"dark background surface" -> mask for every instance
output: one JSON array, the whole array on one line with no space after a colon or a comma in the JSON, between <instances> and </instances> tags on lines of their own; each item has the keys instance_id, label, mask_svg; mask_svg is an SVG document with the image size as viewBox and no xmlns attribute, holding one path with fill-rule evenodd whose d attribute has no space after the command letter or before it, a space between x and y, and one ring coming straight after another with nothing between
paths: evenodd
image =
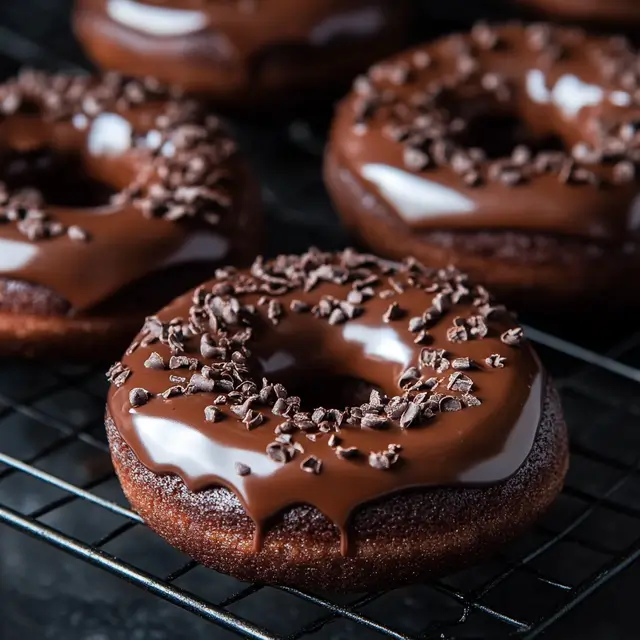
<instances>
[{"instance_id":1,"label":"dark background surface","mask_svg":"<svg viewBox=\"0 0 640 640\"><path fill-rule=\"evenodd\" d=\"M442 581L444 586L469 593L509 567L517 566L499 585L480 599L482 607L533 623L577 596L586 580L636 553L640 538L640 483L636 474L640 449L640 410L636 383L626 379L640 373L640 337L633 326L621 328L619 344L602 343L598 331L575 340L630 367L622 377L604 370L605 360L589 365L581 352L568 357L564 344L540 352L561 386L575 448L567 490L541 525L486 565ZM177 640L233 637L228 632L7 526L0 523L0 639L129 640ZM37 365L0 362L0 454L32 462L38 468L125 506L104 449L101 399L105 387L100 371L48 363ZM349 242L330 206L318 175L327 112L279 124L238 124L238 135L262 176L270 226L269 252L302 250L312 243L328 249ZM104 550L157 576L165 576L186 560L142 526L127 526L125 520L80 499L47 509L63 492L0 462L0 505L32 516L45 506L39 521L86 542L102 539ZM53 69L85 64L68 28L69 2L61 0L6 0L0 4L0 74L4 77L16 71L22 63ZM357 611L410 636L428 629L426 637L504 638L515 629L472 606L467 621L440 633L433 620L454 621L465 614L465 607L432 584L385 593ZM247 585L198 567L175 582L213 602L229 601L228 610L284 636L323 616L323 608L280 590L265 586L233 602L235 593ZM564 617L545 638L628 639L640 637L636 624L636 596L640 588L640 571L633 565ZM502 2L423 2L416 28L422 37L468 24L475 15L503 15ZM345 617L324 625L310 637L341 639L386 637ZM122 525L122 531L110 540L110 532ZM545 331L562 332L562 328L542 326ZM517 565L530 552L524 567Z\"/></svg>"}]
</instances>

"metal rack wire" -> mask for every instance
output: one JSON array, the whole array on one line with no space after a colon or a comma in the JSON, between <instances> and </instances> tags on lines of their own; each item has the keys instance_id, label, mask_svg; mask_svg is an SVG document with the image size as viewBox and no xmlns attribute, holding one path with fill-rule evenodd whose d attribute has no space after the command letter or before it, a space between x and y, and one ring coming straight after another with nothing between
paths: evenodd
<instances>
[{"instance_id":1,"label":"metal rack wire","mask_svg":"<svg viewBox=\"0 0 640 640\"><path fill-rule=\"evenodd\" d=\"M102 424L104 388L101 369L9 362L0 364L0 533L8 527L34 537L113 574L212 623L244 637L265 639L313 637L423 639L537 637L568 612L640 557L639 431L640 409L636 391L640 376L640 333L631 333L615 344L602 343L593 336L581 338L590 350L540 328L527 328L560 387L572 435L572 467L565 490L550 513L531 532L483 565L432 583L388 593L372 593L342 598L256 584L243 584L199 567L196 563L164 547L156 556L163 561L150 567L144 552L150 536L136 544L135 534L147 532L138 515L128 509L111 472ZM311 241L330 248L346 240L331 212L319 180L319 155L323 126L301 119L276 128L239 127L240 135L263 174L269 214L276 229L296 230L294 235L276 232L272 250L301 249ZM22 1L18 11L0 17L0 73L8 74L24 63L40 66L74 68L77 53L65 31L64 6ZM275 621L264 613L284 597L291 616ZM38 32L26 30L25 16L37 6L43 15ZM81 517L65 516L74 507ZM124 538L135 541L119 547Z\"/></svg>"}]
</instances>

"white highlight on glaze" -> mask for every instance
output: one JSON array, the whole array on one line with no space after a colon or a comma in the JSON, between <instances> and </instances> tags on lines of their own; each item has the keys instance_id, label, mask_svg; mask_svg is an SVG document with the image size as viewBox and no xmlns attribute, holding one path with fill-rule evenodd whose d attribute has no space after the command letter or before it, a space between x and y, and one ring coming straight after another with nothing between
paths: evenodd
<instances>
[{"instance_id":1,"label":"white highlight on glaze","mask_svg":"<svg viewBox=\"0 0 640 640\"><path fill-rule=\"evenodd\" d=\"M201 11L152 6L131 0L108 0L106 7L107 13L111 19L131 29L158 37L179 36L196 32L205 28L208 23L207 15Z\"/></svg>"},{"instance_id":2,"label":"white highlight on glaze","mask_svg":"<svg viewBox=\"0 0 640 640\"><path fill-rule=\"evenodd\" d=\"M258 358L263 371L266 374L271 374L287 369L296 363L296 359L292 354L285 351L277 351L266 358Z\"/></svg>"},{"instance_id":3,"label":"white highlight on glaze","mask_svg":"<svg viewBox=\"0 0 640 640\"><path fill-rule=\"evenodd\" d=\"M550 91L547 89L545 76L543 72L534 68L526 74L526 81L525 81L527 93L531 100L539 104L547 104L550 100Z\"/></svg>"},{"instance_id":4,"label":"white highlight on glaze","mask_svg":"<svg viewBox=\"0 0 640 640\"><path fill-rule=\"evenodd\" d=\"M560 77L551 90L547 86L545 74L541 70L533 69L527 73L525 82L527 93L530 99L538 104L556 104L566 117L573 117L583 108L587 106L595 106L600 104L606 99L616 106L628 106L631 102L631 97L629 93L620 90L608 92L601 86L587 83L572 74L566 74Z\"/></svg>"},{"instance_id":5,"label":"white highlight on glaze","mask_svg":"<svg viewBox=\"0 0 640 640\"><path fill-rule=\"evenodd\" d=\"M379 7L367 7L361 9L328 17L312 29L309 39L312 44L320 46L324 45L336 37L345 36L365 36L372 35L381 31L385 23L383 14Z\"/></svg>"},{"instance_id":6,"label":"white highlight on glaze","mask_svg":"<svg viewBox=\"0 0 640 640\"><path fill-rule=\"evenodd\" d=\"M346 341L359 343L363 346L365 355L406 366L412 361L412 350L403 343L395 329L389 327L375 328L362 325L352 321L345 324L343 330L343 336Z\"/></svg>"},{"instance_id":7,"label":"white highlight on glaze","mask_svg":"<svg viewBox=\"0 0 640 640\"><path fill-rule=\"evenodd\" d=\"M621 107L630 105L632 101L630 93L623 91L619 90L611 92L608 96L610 102L615 105Z\"/></svg>"},{"instance_id":8,"label":"white highlight on glaze","mask_svg":"<svg viewBox=\"0 0 640 640\"><path fill-rule=\"evenodd\" d=\"M162 144L163 137L160 131L154 129L147 132L146 137L146 143L149 149L156 150L160 148Z\"/></svg>"},{"instance_id":9,"label":"white highlight on glaze","mask_svg":"<svg viewBox=\"0 0 640 640\"><path fill-rule=\"evenodd\" d=\"M227 240L218 234L212 233L201 233L190 238L173 254L160 264L158 268L163 268L178 264L182 264L194 261L217 261L225 258L229 250L229 244Z\"/></svg>"},{"instance_id":10,"label":"white highlight on glaze","mask_svg":"<svg viewBox=\"0 0 640 640\"><path fill-rule=\"evenodd\" d=\"M119 115L112 113L102 113L96 117L91 126L88 136L87 145L89 150L92 155L117 155L122 153L126 150L131 147L132 139L132 126L126 119Z\"/></svg>"},{"instance_id":11,"label":"white highlight on glaze","mask_svg":"<svg viewBox=\"0 0 640 640\"><path fill-rule=\"evenodd\" d=\"M531 451L538 428L531 428L532 417L538 425L541 412L542 402L543 376L539 373L533 383L528 397L519 418L504 444L502 451L491 458L487 459L464 472L456 479L460 482L480 483L501 481L509 477L520 468Z\"/></svg>"},{"instance_id":12,"label":"white highlight on glaze","mask_svg":"<svg viewBox=\"0 0 640 640\"><path fill-rule=\"evenodd\" d=\"M628 229L636 231L640 228L640 194L633 199L630 206L628 218Z\"/></svg>"},{"instance_id":13,"label":"white highlight on glaze","mask_svg":"<svg viewBox=\"0 0 640 640\"><path fill-rule=\"evenodd\" d=\"M0 272L10 272L24 268L38 252L38 248L31 243L6 239L0 239Z\"/></svg>"},{"instance_id":14,"label":"white highlight on glaze","mask_svg":"<svg viewBox=\"0 0 640 640\"><path fill-rule=\"evenodd\" d=\"M475 207L474 202L457 191L420 176L414 175L401 169L382 164L366 164L362 170L362 174L365 179L376 185L382 195L406 221L410 222L452 214L465 214L474 211Z\"/></svg>"},{"instance_id":15,"label":"white highlight on glaze","mask_svg":"<svg viewBox=\"0 0 640 640\"><path fill-rule=\"evenodd\" d=\"M277 464L269 459L264 453L241 450L237 450L237 454L213 442L202 432L178 421L158 417L139 414L132 409L134 427L144 449L155 465L184 470L191 479L197 479L210 475L217 475L223 478L233 477L235 482L241 482L241 478L235 473L235 461L239 459L250 466L253 476L271 473ZM217 424L213 428L220 428Z\"/></svg>"}]
</instances>

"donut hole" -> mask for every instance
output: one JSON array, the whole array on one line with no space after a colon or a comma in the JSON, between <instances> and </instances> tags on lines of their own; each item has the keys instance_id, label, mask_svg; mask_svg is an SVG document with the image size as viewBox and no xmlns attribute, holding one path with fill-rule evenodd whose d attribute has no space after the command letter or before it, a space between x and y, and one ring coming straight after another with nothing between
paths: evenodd
<instances>
[{"instance_id":1,"label":"donut hole","mask_svg":"<svg viewBox=\"0 0 640 640\"><path fill-rule=\"evenodd\" d=\"M6 151L0 161L0 165L5 184L11 192L27 189L34 189L39 192L46 203L50 205L73 208L90 208L108 205L112 196L116 193L115 189L91 175L80 153L64 152L48 147L20 151L12 150Z\"/></svg>"},{"instance_id":2,"label":"donut hole","mask_svg":"<svg viewBox=\"0 0 640 640\"><path fill-rule=\"evenodd\" d=\"M467 124L463 132L456 136L455 141L468 148L481 148L489 159L497 159L510 156L515 148L522 145L529 147L533 153L541 151L569 151L561 137L555 134L548 134L541 136L532 131L526 121L514 113L483 112L468 119Z\"/></svg>"},{"instance_id":3,"label":"donut hole","mask_svg":"<svg viewBox=\"0 0 640 640\"><path fill-rule=\"evenodd\" d=\"M337 376L326 373L321 373L313 378L295 382L288 381L287 388L290 394L299 396L301 400L301 410L306 411L312 411L317 407L338 408L350 406L358 406L369 401L372 390L382 391L378 386L363 379L344 375Z\"/></svg>"}]
</instances>

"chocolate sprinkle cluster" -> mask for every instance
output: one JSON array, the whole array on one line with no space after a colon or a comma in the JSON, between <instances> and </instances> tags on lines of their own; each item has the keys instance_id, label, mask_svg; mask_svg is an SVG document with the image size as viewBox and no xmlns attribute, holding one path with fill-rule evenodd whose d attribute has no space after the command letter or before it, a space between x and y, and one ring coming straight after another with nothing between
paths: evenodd
<instances>
[{"instance_id":1,"label":"chocolate sprinkle cluster","mask_svg":"<svg viewBox=\"0 0 640 640\"><path fill-rule=\"evenodd\" d=\"M15 223L19 232L31 241L57 237L65 234L73 241L86 242L89 238L88 232L76 225L65 226L60 222L55 220L46 212L44 199L42 195L37 189L31 188L20 189L13 192L8 189L5 183L0 182L0 223Z\"/></svg>"},{"instance_id":2,"label":"chocolate sprinkle cluster","mask_svg":"<svg viewBox=\"0 0 640 640\"><path fill-rule=\"evenodd\" d=\"M223 165L235 154L236 147L218 118L207 114L195 103L178 99L179 95L152 78L130 79L115 73L106 73L98 79L88 76L55 74L27 70L0 86L0 116L10 117L20 113L35 113L46 122L70 121L77 130L89 130L93 120L102 114L112 112L126 113L150 105L159 112L151 131L132 133L131 147L142 169L132 184L112 198L115 205L131 203L147 217L176 221L184 219L197 219L216 226L221 216L231 206L230 175ZM22 189L12 192L0 181L0 221L16 223L18 230L30 240L35 241L65 235L76 241L90 241L89 233L76 225L66 227L47 214L44 199L36 189Z\"/></svg>"},{"instance_id":3,"label":"chocolate sprinkle cluster","mask_svg":"<svg viewBox=\"0 0 640 640\"><path fill-rule=\"evenodd\" d=\"M227 136L221 121L216 116L206 115L199 106L191 102L169 102L165 111L156 120L156 127L142 140L136 141L135 146L148 156L149 162L146 168L130 186L113 198L116 203L131 202L148 218L161 218L171 221L196 218L217 226L223 213L231 206L232 200L229 188L232 176L223 166L236 152L236 144Z\"/></svg>"},{"instance_id":4,"label":"chocolate sprinkle cluster","mask_svg":"<svg viewBox=\"0 0 640 640\"><path fill-rule=\"evenodd\" d=\"M486 338L492 317L511 318L503 307L494 306L485 288L471 284L466 275L453 268L433 270L410 258L400 265L349 249L337 254L312 249L300 256L280 256L268 262L258 257L249 272L228 268L217 271L216 283L195 289L187 317L176 317L165 323L155 316L148 318L142 331L127 353L143 348L150 350L143 367L168 372L168 385L155 401L203 393L212 397L201 420L214 423L229 419L245 429L272 429L274 438L264 453L276 463L287 464L297 459L303 472L320 475L324 465L320 458L305 455L304 440L326 439L328 453L346 461L364 459L373 469L386 470L393 468L402 457L402 447L391 442L385 451L363 451L348 442L355 429L387 431L410 429L430 424L440 413L455 412L479 406L482 401L475 393L473 370L503 368L508 361L504 356L487 352L485 362L474 362L470 357L453 357L445 350L422 346L417 363L403 371L397 382L397 393L389 396L373 388L367 401L355 407L301 409L301 398L291 394L283 385L255 375L250 347L260 333L294 315L307 314L328 325L343 324L370 312L367 304L391 290L397 298L379 320L406 327L408 335L424 335L460 302L472 312L454 319L455 343ZM294 299L286 306L279 301L280 295L312 292L321 283L339 284L345 299L320 294L313 305ZM410 317L402 307L402 292L419 290L425 294L425 310L419 317ZM153 395L144 388L132 388L129 398L132 408L151 402ZM114 385L122 384L131 373L118 362L107 374ZM502 342L516 349L523 339L522 330L516 327L503 334ZM166 358L152 348L156 344L164 344L171 355ZM252 471L241 461L235 466L239 475L248 475Z\"/></svg>"},{"instance_id":5,"label":"chocolate sprinkle cluster","mask_svg":"<svg viewBox=\"0 0 640 640\"><path fill-rule=\"evenodd\" d=\"M508 112L515 105L514 98L518 89L513 80L493 71L485 61L487 52L508 56L518 56L518 44L508 29L494 28L482 22L474 26L469 36L456 35L448 37L439 49L417 50L410 59L378 64L354 82L354 132L365 135L374 117L384 123L381 132L384 137L402 145L403 163L407 171L418 172L439 168L450 168L467 187L478 187L490 183L499 183L511 187L526 183L542 175L554 175L562 184L602 186L635 181L640 161L640 121L630 108L626 121L612 123L604 117L595 117L596 143L579 142L569 151L536 149L527 144L517 144L508 157L490 158L486 149L465 144L464 137L472 121L450 106L471 101L493 104L497 112ZM560 62L569 62L587 46L587 34L579 29L556 28L546 24L534 24L519 28L526 50L537 57L540 68ZM624 38L616 37L592 52L593 64L604 80L630 94L632 104L640 104L640 58ZM441 72L440 68L454 66L453 72ZM600 171L607 164L608 171Z\"/></svg>"},{"instance_id":6,"label":"chocolate sprinkle cluster","mask_svg":"<svg viewBox=\"0 0 640 640\"><path fill-rule=\"evenodd\" d=\"M18 76L3 83L0 87L0 116L9 116L22 112L36 112L46 121L72 120L78 128L85 128L89 121L104 112L114 110L125 111L146 103L170 99L179 97L174 90L169 90L153 78L134 79L126 78L114 72L105 73L97 79L91 76L64 74L52 74L28 69L20 72Z\"/></svg>"}]
</instances>

